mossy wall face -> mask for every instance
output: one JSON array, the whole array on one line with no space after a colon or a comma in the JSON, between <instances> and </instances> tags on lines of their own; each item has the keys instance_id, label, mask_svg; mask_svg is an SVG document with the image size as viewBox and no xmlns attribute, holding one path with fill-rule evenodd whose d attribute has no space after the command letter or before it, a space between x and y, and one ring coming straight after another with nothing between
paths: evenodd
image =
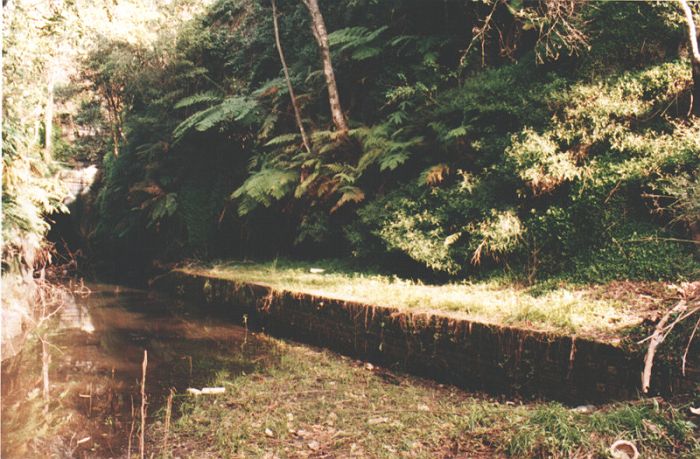
<instances>
[{"instance_id":1,"label":"mossy wall face","mask_svg":"<svg viewBox=\"0 0 700 459\"><path fill-rule=\"evenodd\" d=\"M397 309L313 296L309 294L275 290L267 286L174 271L154 281L155 287L225 311L237 320L246 315L248 325L272 335L328 348L341 353L469 389L501 394L548 398L568 403L592 403L634 397L639 390L642 361L640 357L612 345L570 337L450 318L432 314L404 312ZM665 378L659 385L662 393L690 382Z\"/></svg>"}]
</instances>

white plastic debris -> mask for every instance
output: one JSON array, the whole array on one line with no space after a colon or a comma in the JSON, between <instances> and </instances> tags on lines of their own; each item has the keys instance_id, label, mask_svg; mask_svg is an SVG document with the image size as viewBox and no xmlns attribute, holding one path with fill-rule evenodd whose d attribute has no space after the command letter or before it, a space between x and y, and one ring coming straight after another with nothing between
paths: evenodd
<instances>
[{"instance_id":1,"label":"white plastic debris","mask_svg":"<svg viewBox=\"0 0 700 459\"><path fill-rule=\"evenodd\" d=\"M310 267L309 272L315 274L320 274L325 272L325 269L319 268L311 268Z\"/></svg>"},{"instance_id":2,"label":"white plastic debris","mask_svg":"<svg viewBox=\"0 0 700 459\"><path fill-rule=\"evenodd\" d=\"M191 395L196 395L194 396L203 395L207 395L220 394L225 393L225 387L205 387L200 390L196 388L187 388L186 392Z\"/></svg>"},{"instance_id":3,"label":"white plastic debris","mask_svg":"<svg viewBox=\"0 0 700 459\"><path fill-rule=\"evenodd\" d=\"M204 394L220 394L225 393L225 388L223 387L205 387L201 389L201 393Z\"/></svg>"},{"instance_id":4,"label":"white plastic debris","mask_svg":"<svg viewBox=\"0 0 700 459\"><path fill-rule=\"evenodd\" d=\"M616 459L639 459L639 453L636 447L632 442L625 440L618 440L612 444L609 451L612 457Z\"/></svg>"}]
</instances>

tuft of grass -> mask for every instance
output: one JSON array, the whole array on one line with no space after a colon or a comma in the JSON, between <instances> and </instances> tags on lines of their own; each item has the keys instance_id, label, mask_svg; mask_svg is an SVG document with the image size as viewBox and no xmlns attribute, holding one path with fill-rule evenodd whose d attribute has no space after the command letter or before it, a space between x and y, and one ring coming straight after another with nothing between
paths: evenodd
<instances>
[{"instance_id":1,"label":"tuft of grass","mask_svg":"<svg viewBox=\"0 0 700 459\"><path fill-rule=\"evenodd\" d=\"M438 285L427 285L419 281L403 279L374 272L359 272L338 261L296 262L284 260L262 263L224 262L205 265L192 265L181 268L185 272L202 274L244 282L264 283L274 288L295 291L416 311L438 312L456 317L500 324L522 325L545 331L569 333L602 339L618 337L622 332L640 323L641 317L633 309L617 299L597 297L590 289L559 286L540 291L533 291L521 286L490 281L453 283ZM323 273L311 272L312 268L324 269Z\"/></svg>"}]
</instances>

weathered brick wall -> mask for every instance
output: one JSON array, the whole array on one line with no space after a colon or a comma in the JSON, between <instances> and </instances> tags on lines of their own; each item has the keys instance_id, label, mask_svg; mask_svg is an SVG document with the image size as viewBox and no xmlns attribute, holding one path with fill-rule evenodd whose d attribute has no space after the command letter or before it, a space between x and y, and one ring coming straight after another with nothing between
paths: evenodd
<instances>
[{"instance_id":1,"label":"weathered brick wall","mask_svg":"<svg viewBox=\"0 0 700 459\"><path fill-rule=\"evenodd\" d=\"M594 341L515 328L482 323L334 299L318 297L308 294L274 290L264 285L245 283L174 271L154 281L154 287L225 310L234 318L239 319L246 315L249 326L263 330L268 334L328 348L341 353L469 389L504 394L515 394L526 397L544 397L568 403L600 402L633 397L638 393L641 370L641 359L615 346ZM690 381L680 381L674 376L672 385L669 378L660 377L664 392Z\"/></svg>"}]
</instances>

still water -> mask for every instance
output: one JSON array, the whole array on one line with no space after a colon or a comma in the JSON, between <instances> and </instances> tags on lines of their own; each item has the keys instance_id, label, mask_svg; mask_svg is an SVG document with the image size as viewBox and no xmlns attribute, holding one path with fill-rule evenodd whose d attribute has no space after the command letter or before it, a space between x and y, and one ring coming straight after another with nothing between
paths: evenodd
<instances>
[{"instance_id":1,"label":"still water","mask_svg":"<svg viewBox=\"0 0 700 459\"><path fill-rule=\"evenodd\" d=\"M88 284L86 292L63 306L59 312L51 339L51 370L50 374L53 421L62 426L59 437L45 444L37 445L22 437L22 426L13 425L12 419L3 423L3 457L26 457L41 450L48 456L99 457L125 457L133 423L137 432L144 350L148 351L146 386L149 417L161 410L169 393L184 397L188 387L201 388L211 382L220 370L232 375L253 371L257 362L270 349L265 340L232 323L224 315L204 315L198 306L146 291L105 284ZM26 400L41 399L37 389L27 390L21 386L20 379L6 372L3 384L3 407L5 411L27 405ZM137 454L138 434L132 434L133 452Z\"/></svg>"}]
</instances>

